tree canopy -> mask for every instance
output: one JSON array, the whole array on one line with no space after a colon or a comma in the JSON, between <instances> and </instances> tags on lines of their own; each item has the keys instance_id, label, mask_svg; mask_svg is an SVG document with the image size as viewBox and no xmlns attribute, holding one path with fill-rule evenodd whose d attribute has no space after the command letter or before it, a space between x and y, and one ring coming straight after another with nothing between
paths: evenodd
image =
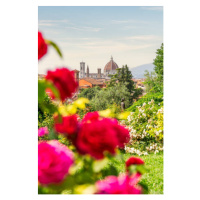
<instances>
[{"instance_id":1,"label":"tree canopy","mask_svg":"<svg viewBox=\"0 0 200 200\"><path fill-rule=\"evenodd\" d=\"M108 83L108 87L112 87L118 84L122 84L125 85L130 94L129 99L130 103L131 101L131 104L133 99L137 99L139 95L141 95L143 90L140 88L137 89L135 84L133 80L131 79L133 78L132 74L127 65L123 65L122 68L118 68L117 71L117 73L113 75L110 75L111 79L109 85Z\"/></svg>"},{"instance_id":2,"label":"tree canopy","mask_svg":"<svg viewBox=\"0 0 200 200\"><path fill-rule=\"evenodd\" d=\"M151 92L155 93L160 92L158 93L163 93L163 66L164 68L163 61L163 43L162 43L160 48L158 50L157 48L156 54L157 54L155 59L154 60L153 64L155 65L154 70L154 71L150 73L147 70L145 73L145 77L146 79L144 83L146 88L146 92Z\"/></svg>"}]
</instances>

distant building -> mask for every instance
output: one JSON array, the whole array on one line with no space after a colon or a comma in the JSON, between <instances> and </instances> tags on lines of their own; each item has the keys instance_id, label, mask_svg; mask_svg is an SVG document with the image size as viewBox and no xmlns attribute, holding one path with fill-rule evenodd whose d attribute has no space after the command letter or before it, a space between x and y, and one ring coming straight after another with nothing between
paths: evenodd
<instances>
[{"instance_id":1,"label":"distant building","mask_svg":"<svg viewBox=\"0 0 200 200\"><path fill-rule=\"evenodd\" d=\"M99 68L97 69L97 73L89 73L89 66L87 66L86 72L85 69L85 62L81 62L80 65L80 80L81 78L85 78L88 77L86 78L102 79L102 78L105 79L109 79L111 78L107 75L112 75L116 73L117 72L116 69L119 68L117 64L114 61L112 56L111 55L111 60L105 65L103 73L101 72L101 68Z\"/></svg>"},{"instance_id":2,"label":"distant building","mask_svg":"<svg viewBox=\"0 0 200 200\"><path fill-rule=\"evenodd\" d=\"M43 74L38 74L38 80L41 80L45 78L45 75Z\"/></svg>"},{"instance_id":3,"label":"distant building","mask_svg":"<svg viewBox=\"0 0 200 200\"><path fill-rule=\"evenodd\" d=\"M98 87L102 88L106 86L105 83L105 79L96 79L88 77L84 78L83 78L79 80L79 89L86 88L91 88L96 86L100 86Z\"/></svg>"},{"instance_id":4,"label":"distant building","mask_svg":"<svg viewBox=\"0 0 200 200\"><path fill-rule=\"evenodd\" d=\"M144 83L145 79L146 78L137 79L133 78L135 79L132 79L136 85L136 88L140 88L145 89Z\"/></svg>"}]
</instances>

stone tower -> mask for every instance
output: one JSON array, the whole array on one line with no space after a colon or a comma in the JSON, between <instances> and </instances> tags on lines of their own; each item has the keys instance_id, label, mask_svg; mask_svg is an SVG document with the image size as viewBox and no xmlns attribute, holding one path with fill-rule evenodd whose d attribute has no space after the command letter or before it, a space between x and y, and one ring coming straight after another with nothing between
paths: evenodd
<instances>
[{"instance_id":1,"label":"stone tower","mask_svg":"<svg viewBox=\"0 0 200 200\"><path fill-rule=\"evenodd\" d=\"M89 77L89 66L87 66L87 72L86 76Z\"/></svg>"},{"instance_id":2,"label":"stone tower","mask_svg":"<svg viewBox=\"0 0 200 200\"><path fill-rule=\"evenodd\" d=\"M98 71L97 78L101 78L101 68L98 68Z\"/></svg>"},{"instance_id":3,"label":"stone tower","mask_svg":"<svg viewBox=\"0 0 200 200\"><path fill-rule=\"evenodd\" d=\"M74 76L77 83L79 84L79 71L75 69L76 70L72 70L74 71ZM78 87L76 93L79 89L79 85Z\"/></svg>"},{"instance_id":4,"label":"stone tower","mask_svg":"<svg viewBox=\"0 0 200 200\"><path fill-rule=\"evenodd\" d=\"M85 62L80 62L80 78L84 78L85 76Z\"/></svg>"}]
</instances>

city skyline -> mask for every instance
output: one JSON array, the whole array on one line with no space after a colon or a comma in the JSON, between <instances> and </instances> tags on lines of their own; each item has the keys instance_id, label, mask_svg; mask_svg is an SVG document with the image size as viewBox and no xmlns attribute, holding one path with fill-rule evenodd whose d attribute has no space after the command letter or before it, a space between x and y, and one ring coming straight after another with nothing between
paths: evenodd
<instances>
[{"instance_id":1,"label":"city skyline","mask_svg":"<svg viewBox=\"0 0 200 200\"><path fill-rule=\"evenodd\" d=\"M44 37L53 41L59 46L63 54L64 58L60 59L56 52L50 46L48 53L39 63L38 73L45 74L48 69L53 70L57 67L65 66L74 69L80 69L80 62L85 62L89 67L91 72L96 72L97 68L101 68L103 70L104 66L109 62L111 56L113 56L114 61L121 67L126 64L131 68L145 64L152 63L156 55L156 49L158 49L163 41L163 8L161 7L148 6L120 7L63 7L38 7L38 29L43 33Z\"/></svg>"}]
</instances>

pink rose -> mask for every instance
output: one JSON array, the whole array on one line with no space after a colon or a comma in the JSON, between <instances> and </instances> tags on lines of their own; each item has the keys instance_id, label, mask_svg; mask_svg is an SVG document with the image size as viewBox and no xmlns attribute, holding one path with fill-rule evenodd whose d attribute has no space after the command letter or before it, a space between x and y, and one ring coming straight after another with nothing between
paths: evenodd
<instances>
[{"instance_id":1,"label":"pink rose","mask_svg":"<svg viewBox=\"0 0 200 200\"><path fill-rule=\"evenodd\" d=\"M73 153L64 145L60 143L56 140L50 140L52 141L44 142L40 142L38 145L38 179L41 184L45 184L58 183L62 181L66 176L68 173L70 167L73 163Z\"/></svg>"},{"instance_id":2,"label":"pink rose","mask_svg":"<svg viewBox=\"0 0 200 200\"><path fill-rule=\"evenodd\" d=\"M42 127L38 129L38 136L41 137L47 134L49 134L48 128L46 127Z\"/></svg>"},{"instance_id":3,"label":"pink rose","mask_svg":"<svg viewBox=\"0 0 200 200\"><path fill-rule=\"evenodd\" d=\"M134 176L129 177L128 175L123 174L117 177L115 176L109 176L102 180L96 182L97 194L141 194L142 192L142 188L138 186L137 187L138 180L139 182L139 177L134 175Z\"/></svg>"}]
</instances>

